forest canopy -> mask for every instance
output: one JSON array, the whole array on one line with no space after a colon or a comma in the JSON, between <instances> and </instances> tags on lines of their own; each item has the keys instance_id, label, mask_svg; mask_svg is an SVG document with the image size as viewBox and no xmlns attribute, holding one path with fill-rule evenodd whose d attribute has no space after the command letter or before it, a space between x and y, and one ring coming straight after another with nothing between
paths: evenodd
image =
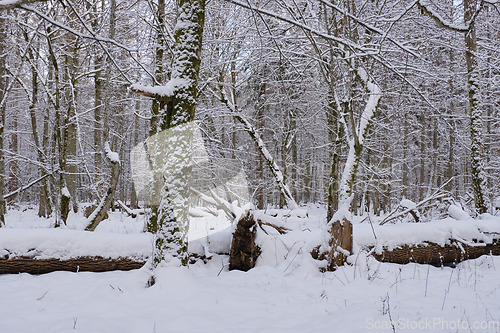
<instances>
[{"instance_id":1,"label":"forest canopy","mask_svg":"<svg viewBox=\"0 0 500 333\"><path fill-rule=\"evenodd\" d=\"M118 155L121 166L114 197L132 208L148 204L137 200L130 165L130 151L151 135L176 124L177 107L191 110L186 117L199 123L209 157L238 160L246 175L252 202L259 208L315 203L327 205L329 218L349 196L355 213L369 211L378 214L388 213L406 199L418 204L440 189L475 214L495 211L499 195L500 145L499 86L500 18L498 2L481 0L449 1L277 0L263 3L233 0L199 1L196 8L200 49L185 59L194 59L181 74L184 50L193 40L183 39L181 22L193 13L179 10L196 2L150 1L1 0L0 5L0 105L2 125L0 133L0 190L8 205L31 204L39 206L39 216L54 217L57 225L66 220L70 208L76 211L82 203L98 202L105 196L113 166L107 158L106 146ZM193 99L187 104L174 99L131 87L163 87L188 73L194 80L185 90ZM3 219L5 205L1 204L0 215Z\"/></svg>"}]
</instances>

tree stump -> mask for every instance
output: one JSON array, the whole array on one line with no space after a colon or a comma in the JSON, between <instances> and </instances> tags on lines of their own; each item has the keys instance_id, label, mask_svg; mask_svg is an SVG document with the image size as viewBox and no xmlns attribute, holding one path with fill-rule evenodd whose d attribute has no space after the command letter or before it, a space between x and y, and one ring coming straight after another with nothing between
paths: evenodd
<instances>
[{"instance_id":1,"label":"tree stump","mask_svg":"<svg viewBox=\"0 0 500 333\"><path fill-rule=\"evenodd\" d=\"M329 243L331 249L328 255L328 263L326 269L329 271L334 271L337 267L342 266L345 262L348 256L352 253L353 239L353 229L352 224L347 218L343 217L342 221L338 220L333 222L331 228L330 232L331 236Z\"/></svg>"},{"instance_id":2,"label":"tree stump","mask_svg":"<svg viewBox=\"0 0 500 333\"><path fill-rule=\"evenodd\" d=\"M257 224L252 214L249 212L238 221L236 229L233 235L230 254L229 265L229 270L238 270L247 271L254 267L257 259L261 252L260 248L255 243L257 228Z\"/></svg>"}]
</instances>

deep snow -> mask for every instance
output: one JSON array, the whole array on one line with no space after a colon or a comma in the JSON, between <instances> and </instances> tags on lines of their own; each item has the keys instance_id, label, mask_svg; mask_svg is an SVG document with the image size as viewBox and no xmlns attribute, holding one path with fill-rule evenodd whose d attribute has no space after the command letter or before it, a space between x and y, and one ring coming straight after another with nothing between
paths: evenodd
<instances>
[{"instance_id":1,"label":"deep snow","mask_svg":"<svg viewBox=\"0 0 500 333\"><path fill-rule=\"evenodd\" d=\"M228 256L215 254L207 264L200 261L187 267L163 267L156 274L157 284L149 288L144 288L149 276L147 269L124 272L88 273L57 272L36 276L27 274L0 275L0 332L286 332L500 332L500 281L496 267L500 267L500 257L487 256L461 263L455 268L411 264L403 265L380 263L360 251L349 259L356 265L342 267L335 272L319 273L317 264L307 252L323 237L324 211L318 208L309 212L309 219L300 219L287 216L286 212L266 212L278 215L268 220L287 226L294 230L280 237L271 229L266 229L270 235L259 232L258 241L264 249L256 267L248 272L227 271ZM228 225L223 219L212 219L209 225L201 223L204 219L200 218L192 224L191 241L198 250L215 252L211 246L227 247ZM140 237L144 217L133 219L119 213L112 213L111 220L103 221L93 236L106 238L112 243L115 236ZM7 229L0 229L0 233L18 231L20 236L21 228L45 228L51 223L37 218L32 210L24 212L12 211L7 217ZM73 229L82 229L85 220L72 215L72 224L59 232L84 233ZM360 238L363 228L372 232L365 223L355 226ZM497 217L474 223L500 222ZM138 243L131 242L130 247L138 247ZM38 230L45 234L52 230Z\"/></svg>"}]
</instances>

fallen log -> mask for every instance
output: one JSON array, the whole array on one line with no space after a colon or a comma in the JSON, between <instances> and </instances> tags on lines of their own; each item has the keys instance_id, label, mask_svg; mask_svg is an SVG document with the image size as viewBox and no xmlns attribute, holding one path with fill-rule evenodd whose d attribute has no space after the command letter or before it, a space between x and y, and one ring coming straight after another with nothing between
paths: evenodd
<instances>
[{"instance_id":1,"label":"fallen log","mask_svg":"<svg viewBox=\"0 0 500 333\"><path fill-rule=\"evenodd\" d=\"M483 255L500 255L500 240L496 239L490 244L480 243L468 244L458 241L454 241L450 244L442 246L431 242L427 242L423 244L413 245L404 245L390 250L385 247L381 253L373 253L373 255L378 261L402 264L412 263L429 264L439 266L443 265L456 264L465 260L478 258Z\"/></svg>"},{"instance_id":2,"label":"fallen log","mask_svg":"<svg viewBox=\"0 0 500 333\"><path fill-rule=\"evenodd\" d=\"M138 261L128 258L106 258L97 256L95 257L80 257L68 259L58 259L54 258L46 259L37 259L28 257L12 258L0 258L0 274L16 274L20 273L39 274L43 274L58 271L66 271L77 272L81 271L96 272L101 272L117 270L127 271L141 268L145 263L145 261Z\"/></svg>"}]
</instances>

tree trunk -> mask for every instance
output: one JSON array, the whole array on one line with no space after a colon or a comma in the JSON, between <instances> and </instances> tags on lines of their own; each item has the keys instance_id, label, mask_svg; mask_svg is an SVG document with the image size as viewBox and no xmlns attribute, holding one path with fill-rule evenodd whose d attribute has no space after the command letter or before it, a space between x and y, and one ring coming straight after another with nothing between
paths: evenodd
<instances>
[{"instance_id":1,"label":"tree trunk","mask_svg":"<svg viewBox=\"0 0 500 333\"><path fill-rule=\"evenodd\" d=\"M425 178L426 172L425 166L426 148L426 120L423 111L420 116L421 118L420 141L419 146L420 144L420 154L419 158L420 162L419 177L419 201L423 201L424 197Z\"/></svg>"},{"instance_id":2,"label":"tree trunk","mask_svg":"<svg viewBox=\"0 0 500 333\"><path fill-rule=\"evenodd\" d=\"M66 170L66 152L64 138L65 137L64 132L65 125L61 111L61 102L60 73L59 66L52 43L51 31L50 27L46 27L46 32L50 64L48 75L52 90L54 90L53 96L48 89L48 99L52 101L55 112L55 120L54 141L57 151L59 171L59 209L59 216L56 217L55 224L56 228L60 226L60 220L62 220L65 225L69 213L70 195L66 187L65 175L62 171Z\"/></svg>"},{"instance_id":3,"label":"tree trunk","mask_svg":"<svg viewBox=\"0 0 500 333\"><path fill-rule=\"evenodd\" d=\"M117 270L121 270L126 271L141 268L145 262L126 258L114 258L92 257L78 257L64 260L54 258L50 259L16 258L10 259L0 258L0 274L17 274L21 273L38 274L42 274L59 271L81 272L79 271L102 272Z\"/></svg>"},{"instance_id":4,"label":"tree trunk","mask_svg":"<svg viewBox=\"0 0 500 333\"><path fill-rule=\"evenodd\" d=\"M66 180L66 184L72 200L73 211L76 213L78 210L77 187L78 182L77 167L77 142L76 103L77 95L76 97L77 90L74 88L76 84L75 75L76 77L76 69L78 65L78 55L77 38L70 38L67 50L68 54L65 58L65 62L66 68L64 72L65 74L65 82L68 86L66 87L65 96L66 107L67 109L64 121L64 143L66 156L64 157L66 161L65 166L66 166L65 170L67 173Z\"/></svg>"},{"instance_id":5,"label":"tree trunk","mask_svg":"<svg viewBox=\"0 0 500 333\"><path fill-rule=\"evenodd\" d=\"M468 30L465 34L466 53L465 53L467 69L469 107L471 138L471 169L472 187L474 196L476 213L481 214L486 212L485 196L486 184L484 165L484 160L483 139L482 134L483 128L482 111L479 104L480 95L479 84L479 72L477 65L476 53L477 48L475 22L471 22ZM477 9L477 0L464 0L464 21L467 22L472 19Z\"/></svg>"},{"instance_id":6,"label":"tree trunk","mask_svg":"<svg viewBox=\"0 0 500 333\"><path fill-rule=\"evenodd\" d=\"M237 223L236 229L233 235L230 253L229 266L229 270L238 270L247 271L254 267L257 259L261 252L259 247L255 243L257 227L257 224L252 214L249 212L241 218Z\"/></svg>"},{"instance_id":7,"label":"tree trunk","mask_svg":"<svg viewBox=\"0 0 500 333\"><path fill-rule=\"evenodd\" d=\"M5 219L6 207L4 197L4 174L5 170L4 163L4 134L5 122L6 102L7 88L6 61L7 52L5 47L6 39L6 19L0 15L0 227L5 226Z\"/></svg>"},{"instance_id":8,"label":"tree trunk","mask_svg":"<svg viewBox=\"0 0 500 333\"><path fill-rule=\"evenodd\" d=\"M330 233L331 237L329 242L330 250L327 259L328 259L327 270L330 271L334 271L337 267L342 266L345 262L348 256L352 253L353 239L353 229L352 224L350 220L344 216L342 219L335 220L335 218L332 219Z\"/></svg>"},{"instance_id":9,"label":"tree trunk","mask_svg":"<svg viewBox=\"0 0 500 333\"><path fill-rule=\"evenodd\" d=\"M36 66L37 62L33 48L28 48L28 57L30 61L32 90L31 101L29 108L33 138L37 152L38 161L44 165L46 165L46 158L44 152L44 147L41 143L38 129L37 116L36 112L38 101L38 70ZM48 218L52 213L52 205L50 196L48 179L44 177L39 187L39 205L38 216ZM42 166L40 169L41 178L47 175L46 169ZM24 38L27 43L29 43L29 37L26 31L23 31Z\"/></svg>"},{"instance_id":10,"label":"tree trunk","mask_svg":"<svg viewBox=\"0 0 500 333\"><path fill-rule=\"evenodd\" d=\"M203 29L205 17L205 0L180 0L178 4L178 18L174 33L175 44L174 49L171 80L167 83L172 89L166 94L160 94L131 87L132 90L154 98L159 102L160 110L159 123L156 127L156 135L152 138L154 147L150 151L162 152L167 147L175 146L175 153L171 154L166 162L167 156L150 156L150 164L156 177L163 178L162 189L159 197L158 218L155 246L152 262L153 271L162 261L175 259L183 265L187 265L188 261L187 244L187 234L189 227L189 196L190 190L189 179L192 156L192 141L195 128L190 125L194 119L198 92L198 80L200 67ZM153 275L148 284L151 285L155 283Z\"/></svg>"},{"instance_id":11,"label":"tree trunk","mask_svg":"<svg viewBox=\"0 0 500 333\"><path fill-rule=\"evenodd\" d=\"M368 128L371 124L376 110L381 97L381 91L378 85L374 83L363 68L359 67L352 70L356 70L355 76L366 90L369 96L364 109L361 114L359 124L355 126L352 107L349 102L345 102L346 113L350 118L352 133L352 137L349 141L349 150L347 160L342 174L340 190L340 202L344 202L352 195L362 151Z\"/></svg>"},{"instance_id":12,"label":"tree trunk","mask_svg":"<svg viewBox=\"0 0 500 333\"><path fill-rule=\"evenodd\" d=\"M328 132L329 142L332 148L330 150L330 159L331 165L328 189L328 198L327 221L330 221L339 206L339 185L340 179L339 179L341 143L344 135L342 127L340 123L340 112L336 103L333 88L331 88L329 95L329 103L327 111L328 127Z\"/></svg>"}]
</instances>

